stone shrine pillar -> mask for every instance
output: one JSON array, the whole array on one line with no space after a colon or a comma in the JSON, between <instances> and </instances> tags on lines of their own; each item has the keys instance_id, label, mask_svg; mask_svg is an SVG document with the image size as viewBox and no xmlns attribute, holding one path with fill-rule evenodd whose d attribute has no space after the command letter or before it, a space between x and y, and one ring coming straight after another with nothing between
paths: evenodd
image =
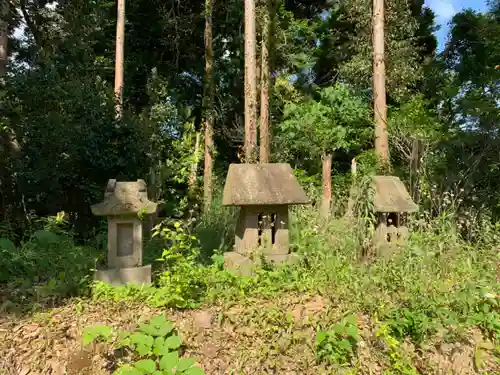
<instances>
[{"instance_id":1,"label":"stone shrine pillar","mask_svg":"<svg viewBox=\"0 0 500 375\"><path fill-rule=\"evenodd\" d=\"M108 269L95 271L94 279L102 281L117 286L129 283L136 284L146 284L151 283L151 265L142 266L142 241L143 232L141 216L155 213L157 209L157 204L148 200L145 180L138 180L134 182L118 182L114 179L110 179L107 185L103 202L91 206L92 213L97 216L106 216L108 220L108 246L107 263Z\"/></svg>"}]
</instances>

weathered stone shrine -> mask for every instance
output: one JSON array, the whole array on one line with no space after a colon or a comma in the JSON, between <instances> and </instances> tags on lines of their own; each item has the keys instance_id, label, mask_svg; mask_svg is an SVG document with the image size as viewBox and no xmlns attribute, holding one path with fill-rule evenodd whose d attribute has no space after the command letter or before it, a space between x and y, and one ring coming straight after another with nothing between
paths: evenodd
<instances>
[{"instance_id":1,"label":"weathered stone shrine","mask_svg":"<svg viewBox=\"0 0 500 375\"><path fill-rule=\"evenodd\" d=\"M418 211L418 206L414 203L402 181L398 177L392 176L374 176L374 187L375 191L374 200L374 209L376 213L376 228L374 236L374 244L377 246L384 246L398 244L405 240L408 236L408 229L406 225L407 214Z\"/></svg>"},{"instance_id":2,"label":"weathered stone shrine","mask_svg":"<svg viewBox=\"0 0 500 375\"><path fill-rule=\"evenodd\" d=\"M236 227L234 251L228 252L224 255L226 268L237 270L243 274L250 274L252 265L260 262L263 255L269 263L279 263L287 261L293 261L294 258L289 249L289 219L288 206L295 204L307 204L309 201L305 193L298 183L289 164L230 164L223 194L223 205L241 207Z\"/></svg>"},{"instance_id":3,"label":"weathered stone shrine","mask_svg":"<svg viewBox=\"0 0 500 375\"><path fill-rule=\"evenodd\" d=\"M142 266L142 238L143 230L140 215L146 215L156 212L157 204L148 200L145 180L138 180L134 182L118 182L114 179L110 179L107 185L103 202L91 206L92 213L97 216L107 216L108 222L108 248L107 261L108 269L96 271L94 278L114 285L122 285L127 283L138 284L151 283L151 265Z\"/></svg>"}]
</instances>

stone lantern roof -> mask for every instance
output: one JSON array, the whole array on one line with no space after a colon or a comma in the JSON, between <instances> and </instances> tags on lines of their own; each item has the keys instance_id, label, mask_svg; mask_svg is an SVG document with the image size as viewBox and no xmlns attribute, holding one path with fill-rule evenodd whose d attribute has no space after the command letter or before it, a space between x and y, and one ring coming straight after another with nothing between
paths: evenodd
<instances>
[{"instance_id":1,"label":"stone lantern roof","mask_svg":"<svg viewBox=\"0 0 500 375\"><path fill-rule=\"evenodd\" d=\"M107 185L103 201L91 206L92 213L97 216L112 216L137 214L141 212L145 214L151 214L157 211L157 204L149 200L147 196L147 190L145 181L141 179L134 182L119 182L115 179L110 179Z\"/></svg>"},{"instance_id":2,"label":"stone lantern roof","mask_svg":"<svg viewBox=\"0 0 500 375\"><path fill-rule=\"evenodd\" d=\"M267 164L231 164L229 168L223 194L223 205L240 206L285 205L300 204L308 204L309 200L304 191L297 181L289 164L283 163L272 163Z\"/></svg>"},{"instance_id":3,"label":"stone lantern roof","mask_svg":"<svg viewBox=\"0 0 500 375\"><path fill-rule=\"evenodd\" d=\"M418 211L418 206L414 203L402 181L398 177L392 176L374 176L373 180L374 180L375 193L374 200L374 208L376 212L393 213L410 213Z\"/></svg>"}]
</instances>

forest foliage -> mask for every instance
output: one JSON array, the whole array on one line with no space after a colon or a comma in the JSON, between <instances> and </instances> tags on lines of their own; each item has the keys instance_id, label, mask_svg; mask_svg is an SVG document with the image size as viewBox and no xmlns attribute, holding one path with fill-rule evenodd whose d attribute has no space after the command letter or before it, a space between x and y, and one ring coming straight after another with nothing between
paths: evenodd
<instances>
[{"instance_id":1,"label":"forest foliage","mask_svg":"<svg viewBox=\"0 0 500 375\"><path fill-rule=\"evenodd\" d=\"M212 2L213 69L210 90L205 89L205 8L201 1L128 1L126 11L124 112L117 119L113 87L116 3L108 0L0 0L9 6L2 23L8 25L8 61L0 80L0 295L27 309L26 298L40 302L71 296L90 296L96 304L103 300L138 302L157 308L193 308L212 303L232 303L287 294L325 296L339 309L326 321L318 322L315 343L307 342L306 353L314 353L317 366L336 364L356 367L360 338L353 311L369 315L379 323L376 336L385 342L384 360L396 374L418 374L414 366L399 350L407 338L417 347L444 331L443 340L454 339L473 326L496 344L500 338L498 307L498 243L500 239L500 137L500 3L492 0L486 13L464 10L454 16L443 51L437 51L435 16L422 0L386 1L386 47L388 122L392 174L401 177L420 210L411 219L412 236L407 246L390 261L376 259L368 267L358 259L373 230L373 214L365 184L377 169L373 145L371 2L366 0L324 1L270 0L270 94L271 162L288 162L314 204L321 197L321 159L330 156L333 201L330 220L317 218L317 205L292 210L292 248L303 256L303 262L293 267L264 267L246 279L223 270L221 254L232 246L236 210L221 206L221 189L229 163L242 161L244 138L244 38L242 1L224 0ZM108 179L124 180L146 179L151 199L160 202L162 222L155 230L155 237L144 244L144 264L154 264L154 286L116 288L91 282L91 269L105 256L106 224L92 215L89 206L101 200ZM196 145L203 144L204 125L209 115L213 123L214 192L211 209L203 211L203 154ZM250 311L240 325L254 324L275 343L275 333L289 334L278 325L289 320L284 296L278 310ZM257 2L257 41L262 41L263 2ZM141 358L134 364L151 368L168 353L154 353L154 360ZM190 359L185 372L200 373ZM137 344L124 345L136 356ZM343 215L355 213L355 225ZM176 364L180 363L176 347L173 354ZM356 179L350 170L357 164ZM264 47L258 42L257 56Z\"/></svg>"}]
</instances>

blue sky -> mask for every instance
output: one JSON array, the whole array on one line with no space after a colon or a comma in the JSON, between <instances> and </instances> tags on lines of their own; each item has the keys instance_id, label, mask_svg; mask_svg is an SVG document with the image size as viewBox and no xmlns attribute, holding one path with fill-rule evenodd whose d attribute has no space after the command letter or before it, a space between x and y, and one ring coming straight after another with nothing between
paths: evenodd
<instances>
[{"instance_id":1,"label":"blue sky","mask_svg":"<svg viewBox=\"0 0 500 375\"><path fill-rule=\"evenodd\" d=\"M438 41L438 50L441 51L445 45L449 29L448 23L449 23L454 15L464 9L471 8L477 11L483 12L487 10L486 0L425 0L426 5L433 10L436 16L436 23L442 27L440 29L436 34Z\"/></svg>"}]
</instances>

